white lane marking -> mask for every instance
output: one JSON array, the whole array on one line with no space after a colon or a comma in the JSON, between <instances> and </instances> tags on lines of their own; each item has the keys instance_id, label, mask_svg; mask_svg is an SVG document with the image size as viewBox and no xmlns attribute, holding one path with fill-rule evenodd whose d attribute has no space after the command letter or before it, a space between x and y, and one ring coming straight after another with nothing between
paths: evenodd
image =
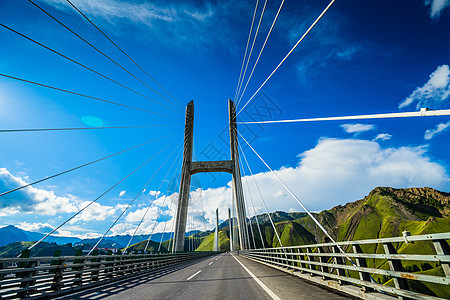
<instances>
[{"instance_id":1,"label":"white lane marking","mask_svg":"<svg viewBox=\"0 0 450 300\"><path fill-rule=\"evenodd\" d=\"M247 268L233 255L232 255L236 260L248 273L248 274L252 276L254 280L258 283L271 298L275 300L282 300L272 291L261 281Z\"/></svg>"},{"instance_id":2,"label":"white lane marking","mask_svg":"<svg viewBox=\"0 0 450 300\"><path fill-rule=\"evenodd\" d=\"M213 263L214 262L210 262L209 265L212 265Z\"/></svg>"},{"instance_id":3,"label":"white lane marking","mask_svg":"<svg viewBox=\"0 0 450 300\"><path fill-rule=\"evenodd\" d=\"M191 276L186 279L189 280L196 276L197 275L202 271L200 270Z\"/></svg>"}]
</instances>

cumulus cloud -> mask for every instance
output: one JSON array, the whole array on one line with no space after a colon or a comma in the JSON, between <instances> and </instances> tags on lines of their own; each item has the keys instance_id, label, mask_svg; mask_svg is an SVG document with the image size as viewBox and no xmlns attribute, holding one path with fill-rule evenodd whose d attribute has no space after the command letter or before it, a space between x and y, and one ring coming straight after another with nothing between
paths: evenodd
<instances>
[{"instance_id":1,"label":"cumulus cloud","mask_svg":"<svg viewBox=\"0 0 450 300\"><path fill-rule=\"evenodd\" d=\"M0 200L0 216L5 216L10 214L25 213L34 213L42 215L54 215L58 213L71 213L77 211L77 198L71 195L61 196L55 196L54 191L41 189L30 186L21 190L2 196ZM0 191L6 191L28 184L22 178L14 176L5 168L0 168Z\"/></svg>"},{"instance_id":2,"label":"cumulus cloud","mask_svg":"<svg viewBox=\"0 0 450 300\"><path fill-rule=\"evenodd\" d=\"M432 139L435 135L445 131L448 129L450 129L450 121L446 123L441 123L439 124L433 129L426 130L424 137L427 141L428 140Z\"/></svg>"},{"instance_id":3,"label":"cumulus cloud","mask_svg":"<svg viewBox=\"0 0 450 300\"><path fill-rule=\"evenodd\" d=\"M405 187L428 186L443 190L450 190L450 180L444 167L429 158L426 146L390 148L383 148L375 141L355 139L340 139L322 138L315 147L300 154L298 164L292 167L283 167L275 171L311 211L318 211L363 198L371 190L377 186ZM204 230L215 228L215 210L219 208L219 218L222 222L228 218L228 208L232 208L231 181L227 186L205 189L199 188L192 190L188 218L192 224L188 228ZM301 208L269 171L243 177L243 183L249 215L255 214L248 194L252 195L257 214L265 213L264 208L254 181L256 181L270 211L282 210L287 211L301 211ZM155 200L137 234L148 234L152 232L169 232L173 230L174 217L176 214L178 193L167 196L161 195ZM105 220L119 214L126 205L104 206L94 204L79 217L77 221L91 222L95 220ZM125 218L114 227L110 234L133 234L144 213L145 206L131 208ZM43 227L50 224L43 223L34 225L24 224L28 229L32 226ZM22 210L16 204L11 209ZM3 182L5 175L3 170L2 176ZM158 209L161 213L158 219Z\"/></svg>"},{"instance_id":4,"label":"cumulus cloud","mask_svg":"<svg viewBox=\"0 0 450 300\"><path fill-rule=\"evenodd\" d=\"M450 98L450 69L448 65L441 65L431 74L430 74L428 82L421 87L416 88L404 101L399 104L399 108L404 108L417 101L416 109L423 108L423 107L430 108L438 108Z\"/></svg>"},{"instance_id":5,"label":"cumulus cloud","mask_svg":"<svg viewBox=\"0 0 450 300\"><path fill-rule=\"evenodd\" d=\"M131 212L126 216L125 221L130 222L140 222L144 216L144 214L146 219L150 219L151 220L155 219L158 215L158 207L154 206L148 209L148 212L146 208L138 209L132 212ZM145 216L146 211L147 213Z\"/></svg>"},{"instance_id":6,"label":"cumulus cloud","mask_svg":"<svg viewBox=\"0 0 450 300\"><path fill-rule=\"evenodd\" d=\"M383 148L377 142L357 139L336 139L324 138L312 149L300 154L298 164L294 167L283 167L275 171L309 209L313 211L318 211L349 202L361 199L377 186L407 187L428 186L439 189L446 190L450 189L450 180L444 167L434 162L427 156L427 146L391 148ZM254 210L249 196L251 193L257 214L266 213L254 181L256 181L270 211L282 210L287 211L301 211L301 207L297 203L269 171L248 176L243 177L243 184L245 197L248 206L247 211L248 215L254 215ZM191 192L191 200L188 219L193 222L193 228L202 230L215 228L215 210L219 208L219 218L221 222L228 218L228 208L232 208L231 182L225 187L203 189L199 188ZM161 207L166 214L166 218L161 218L157 224L154 232L168 232L173 230L173 217L176 213L176 194L171 208L169 209L170 201L165 201L163 196L157 199L156 205ZM125 222L115 227L113 232L122 234L133 233L143 214L143 208L139 209L128 215ZM137 234L151 233L157 216L157 209L153 207Z\"/></svg>"},{"instance_id":7,"label":"cumulus cloud","mask_svg":"<svg viewBox=\"0 0 450 300\"><path fill-rule=\"evenodd\" d=\"M111 217L122 211L128 205L122 204L117 205L113 206L102 205L98 203L92 203L89 207L85 209L82 213L78 215L70 221L70 225L76 223L80 221L88 222L95 221L103 221L110 217ZM79 204L80 208L87 206L91 201L84 201Z\"/></svg>"},{"instance_id":8,"label":"cumulus cloud","mask_svg":"<svg viewBox=\"0 0 450 300\"><path fill-rule=\"evenodd\" d=\"M47 223L35 223L21 222L16 226L19 228L26 231L37 232L46 233L51 231L55 228L53 226Z\"/></svg>"},{"instance_id":9,"label":"cumulus cloud","mask_svg":"<svg viewBox=\"0 0 450 300\"><path fill-rule=\"evenodd\" d=\"M382 140L382 141L391 139L392 137L392 135L387 133L381 133L383 134L378 134L373 140L373 141Z\"/></svg>"},{"instance_id":10,"label":"cumulus cloud","mask_svg":"<svg viewBox=\"0 0 450 300\"><path fill-rule=\"evenodd\" d=\"M126 191L122 191L119 193L119 197L123 197L125 195Z\"/></svg>"},{"instance_id":11,"label":"cumulus cloud","mask_svg":"<svg viewBox=\"0 0 450 300\"><path fill-rule=\"evenodd\" d=\"M348 133L360 134L361 133L372 130L376 127L375 126L371 124L365 124L356 123L352 124L344 124L340 126L345 131Z\"/></svg>"},{"instance_id":12,"label":"cumulus cloud","mask_svg":"<svg viewBox=\"0 0 450 300\"><path fill-rule=\"evenodd\" d=\"M446 7L450 6L450 0L425 0L425 5L429 6L430 12L430 17L433 19L439 18L441 13Z\"/></svg>"},{"instance_id":13,"label":"cumulus cloud","mask_svg":"<svg viewBox=\"0 0 450 300\"><path fill-rule=\"evenodd\" d=\"M157 197L161 195L161 192L159 191L155 191L151 190L147 193L152 196Z\"/></svg>"},{"instance_id":14,"label":"cumulus cloud","mask_svg":"<svg viewBox=\"0 0 450 300\"><path fill-rule=\"evenodd\" d=\"M450 180L443 166L431 161L427 154L427 148L423 146L417 147L383 148L376 142L356 139L322 139L314 148L299 155L300 161L296 167L284 167L275 171L309 209L313 211L318 211L349 202L361 199L377 186L407 187L428 186L446 190L450 189ZM262 193L270 211L281 210L287 211L294 210L301 211L300 207L271 173L265 172L253 175ZM220 219L225 219L227 207L231 207L231 188L227 187L202 190L207 220L213 220L215 208L219 207ZM249 188L256 206L257 213L265 212L257 189L252 178L245 176L243 182L248 181ZM244 191L248 187L244 182ZM253 207L249 210L253 216Z\"/></svg>"}]
</instances>

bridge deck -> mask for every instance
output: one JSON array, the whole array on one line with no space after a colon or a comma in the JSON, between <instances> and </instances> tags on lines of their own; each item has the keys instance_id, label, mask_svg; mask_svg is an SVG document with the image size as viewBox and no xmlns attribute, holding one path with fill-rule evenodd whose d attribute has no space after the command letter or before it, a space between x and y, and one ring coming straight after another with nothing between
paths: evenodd
<instances>
[{"instance_id":1,"label":"bridge deck","mask_svg":"<svg viewBox=\"0 0 450 300\"><path fill-rule=\"evenodd\" d=\"M277 299L276 297L283 299L348 299L348 297L341 296L321 287L306 282L299 278L239 256L236 258L259 279L275 296L269 295L241 265L231 254L222 254L202 259L166 270L117 282L63 297L60 299L197 299Z\"/></svg>"}]
</instances>

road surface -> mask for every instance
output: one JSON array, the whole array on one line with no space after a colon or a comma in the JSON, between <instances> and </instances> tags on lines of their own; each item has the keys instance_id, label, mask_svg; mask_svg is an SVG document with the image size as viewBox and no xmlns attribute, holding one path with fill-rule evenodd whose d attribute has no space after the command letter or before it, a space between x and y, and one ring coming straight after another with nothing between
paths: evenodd
<instances>
[{"instance_id":1,"label":"road surface","mask_svg":"<svg viewBox=\"0 0 450 300\"><path fill-rule=\"evenodd\" d=\"M240 256L234 256L228 253L204 258L182 265L158 272L146 274L120 281L115 282L62 297L59 299L101 299L116 300L131 299L135 300L146 299L180 299L187 300L192 299L196 300L207 299L259 299L263 300L276 299L325 299L329 300L350 298L335 293L324 288L308 283L297 277L252 261Z\"/></svg>"}]
</instances>

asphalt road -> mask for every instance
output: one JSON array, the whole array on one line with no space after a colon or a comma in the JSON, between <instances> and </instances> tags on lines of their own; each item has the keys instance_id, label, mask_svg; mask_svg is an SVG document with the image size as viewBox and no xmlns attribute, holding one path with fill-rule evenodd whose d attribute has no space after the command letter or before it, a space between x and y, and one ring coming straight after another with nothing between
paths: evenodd
<instances>
[{"instance_id":1,"label":"asphalt road","mask_svg":"<svg viewBox=\"0 0 450 300\"><path fill-rule=\"evenodd\" d=\"M201 259L170 269L155 273L143 275L80 292L72 295L65 295L63 299L174 299L194 300L209 299L324 299L330 300L335 299L349 299L325 289L308 283L297 277L238 256L237 258L257 279L255 280L233 256L227 253Z\"/></svg>"}]
</instances>

